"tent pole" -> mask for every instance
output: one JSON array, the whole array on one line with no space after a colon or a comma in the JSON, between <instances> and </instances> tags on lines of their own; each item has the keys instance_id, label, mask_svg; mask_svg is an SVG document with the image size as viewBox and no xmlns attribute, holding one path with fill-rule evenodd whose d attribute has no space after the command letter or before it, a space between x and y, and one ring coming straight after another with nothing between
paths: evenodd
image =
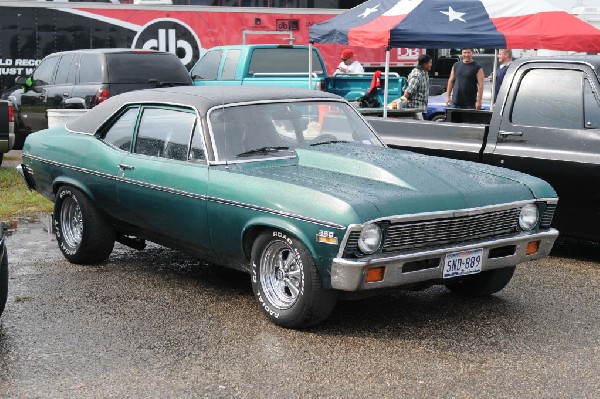
<instances>
[{"instance_id":1,"label":"tent pole","mask_svg":"<svg viewBox=\"0 0 600 399\"><path fill-rule=\"evenodd\" d=\"M308 51L309 49L308 60L308 64L309 62L308 69L309 74L308 79L308 90L312 89L312 72L313 74L312 65L312 57L313 53L312 48L313 42L309 40L309 44Z\"/></svg>"},{"instance_id":2,"label":"tent pole","mask_svg":"<svg viewBox=\"0 0 600 399\"><path fill-rule=\"evenodd\" d=\"M390 52L390 48L389 45L386 49L385 74L384 72L385 85L384 92L383 117L387 119L387 110L388 98L389 76Z\"/></svg>"},{"instance_id":3,"label":"tent pole","mask_svg":"<svg viewBox=\"0 0 600 399\"><path fill-rule=\"evenodd\" d=\"M494 106L495 89L495 85L497 68L498 53L498 49L495 49L492 76L492 81L490 105L490 110L493 110Z\"/></svg>"}]
</instances>

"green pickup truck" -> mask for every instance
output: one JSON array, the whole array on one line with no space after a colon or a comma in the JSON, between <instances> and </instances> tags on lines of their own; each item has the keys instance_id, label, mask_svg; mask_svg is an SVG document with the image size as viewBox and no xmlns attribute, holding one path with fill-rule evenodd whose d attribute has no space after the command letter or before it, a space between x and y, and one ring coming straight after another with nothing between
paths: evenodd
<instances>
[{"instance_id":1,"label":"green pickup truck","mask_svg":"<svg viewBox=\"0 0 600 399\"><path fill-rule=\"evenodd\" d=\"M350 101L354 101L358 98L364 96L371 88L374 73L350 74L339 74L328 76L326 66L318 49L313 47L312 68L309 68L309 46L275 45L260 45L245 45L221 46L212 48L201 57L190 72L194 85L200 86L213 85L224 85L237 86L244 85L273 86L322 90L341 96ZM406 82L405 78L395 73L389 75L389 90L388 97L390 101L401 96L403 88ZM384 106L384 87L385 83L382 76L381 87L373 91L380 107Z\"/></svg>"}]
</instances>

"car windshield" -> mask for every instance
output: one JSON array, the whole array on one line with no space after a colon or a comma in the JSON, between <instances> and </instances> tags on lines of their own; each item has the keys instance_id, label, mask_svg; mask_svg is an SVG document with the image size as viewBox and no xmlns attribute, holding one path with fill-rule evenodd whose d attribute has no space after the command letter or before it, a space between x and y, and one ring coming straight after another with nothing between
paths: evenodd
<instances>
[{"instance_id":1,"label":"car windshield","mask_svg":"<svg viewBox=\"0 0 600 399\"><path fill-rule=\"evenodd\" d=\"M294 155L294 149L299 147L324 146L340 143L354 142L363 145L384 146L353 108L348 103L327 101L292 101L244 105L228 106L215 109L209 114L209 122L218 161L234 161L278 157L289 157Z\"/></svg>"}]
</instances>

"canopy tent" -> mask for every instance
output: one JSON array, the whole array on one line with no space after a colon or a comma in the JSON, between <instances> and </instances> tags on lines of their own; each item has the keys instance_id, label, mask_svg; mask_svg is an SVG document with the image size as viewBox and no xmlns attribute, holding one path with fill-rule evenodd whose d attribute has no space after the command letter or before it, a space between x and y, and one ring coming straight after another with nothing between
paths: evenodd
<instances>
[{"instance_id":1,"label":"canopy tent","mask_svg":"<svg viewBox=\"0 0 600 399\"><path fill-rule=\"evenodd\" d=\"M416 48L492 48L568 50L582 52L600 52L600 30L559 8L542 0L369 0L325 22L310 27L310 43L335 43L372 48L393 48L397 47ZM386 61L385 77L390 72ZM387 92L383 95L387 103Z\"/></svg>"}]
</instances>

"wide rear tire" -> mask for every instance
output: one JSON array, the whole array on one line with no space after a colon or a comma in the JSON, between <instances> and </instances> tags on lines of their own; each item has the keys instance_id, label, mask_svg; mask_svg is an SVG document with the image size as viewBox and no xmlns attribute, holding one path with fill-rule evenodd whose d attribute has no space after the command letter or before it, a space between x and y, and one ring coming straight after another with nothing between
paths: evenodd
<instances>
[{"instance_id":1,"label":"wide rear tire","mask_svg":"<svg viewBox=\"0 0 600 399\"><path fill-rule=\"evenodd\" d=\"M78 189L68 186L61 186L57 193L54 208L54 228L60 250L69 262L79 264L92 264L99 263L108 258L114 246L115 238L115 232L113 228L100 213L89 198Z\"/></svg>"},{"instance_id":2,"label":"wide rear tire","mask_svg":"<svg viewBox=\"0 0 600 399\"><path fill-rule=\"evenodd\" d=\"M446 288L455 294L463 296L488 296L500 291L509 283L515 270L515 266L505 268L486 271L466 278L463 280L455 283L447 284Z\"/></svg>"},{"instance_id":3,"label":"wide rear tire","mask_svg":"<svg viewBox=\"0 0 600 399\"><path fill-rule=\"evenodd\" d=\"M268 230L257 237L252 249L252 273L251 277L253 290L259 306L265 316L275 324L282 327L296 329L305 328L319 323L328 317L335 305L338 296L334 290L324 288L311 255L302 243L297 239L286 233L276 230Z\"/></svg>"}]
</instances>

